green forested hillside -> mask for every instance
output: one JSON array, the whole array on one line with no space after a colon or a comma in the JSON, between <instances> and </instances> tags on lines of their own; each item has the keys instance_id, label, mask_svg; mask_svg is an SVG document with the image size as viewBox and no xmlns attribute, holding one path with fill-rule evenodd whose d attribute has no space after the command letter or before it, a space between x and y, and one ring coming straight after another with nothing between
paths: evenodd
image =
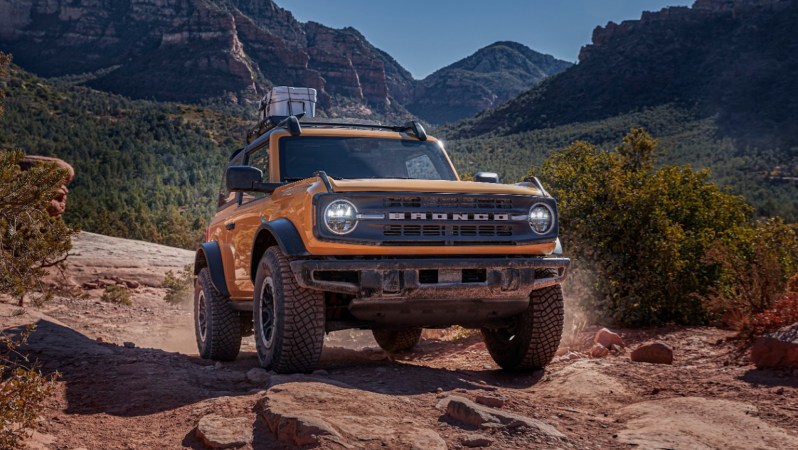
<instances>
[{"instance_id":1,"label":"green forested hillside","mask_svg":"<svg viewBox=\"0 0 798 450\"><path fill-rule=\"evenodd\" d=\"M1 81L6 92L4 117L0 120L0 149L20 149L29 154L58 156L75 166L76 178L71 184L66 219L70 223L89 231L188 247L201 238L204 225L213 210L222 168L227 156L241 142L247 121L206 108L144 101L131 101L122 97L62 83L44 81L13 66L9 76Z\"/></svg>"}]
</instances>

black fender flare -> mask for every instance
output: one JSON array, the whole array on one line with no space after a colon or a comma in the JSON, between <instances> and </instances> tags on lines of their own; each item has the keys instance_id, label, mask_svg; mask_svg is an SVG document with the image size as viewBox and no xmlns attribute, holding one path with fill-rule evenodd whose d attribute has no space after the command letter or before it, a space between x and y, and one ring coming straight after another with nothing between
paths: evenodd
<instances>
[{"instance_id":1,"label":"black fender flare","mask_svg":"<svg viewBox=\"0 0 798 450\"><path fill-rule=\"evenodd\" d=\"M204 260L204 266L208 268L213 286L222 296L229 297L229 292L226 284L220 247L216 241L202 243L195 256L194 272L197 276L203 266L200 262Z\"/></svg>"},{"instance_id":2,"label":"black fender flare","mask_svg":"<svg viewBox=\"0 0 798 450\"><path fill-rule=\"evenodd\" d=\"M284 218L280 218L272 221L263 221L256 232L252 250L250 275L254 282L258 264L263 253L268 247L267 242L275 242L280 248L284 255L291 257L306 256L309 254L299 233L294 225L289 219ZM274 239L262 238L264 232Z\"/></svg>"}]
</instances>

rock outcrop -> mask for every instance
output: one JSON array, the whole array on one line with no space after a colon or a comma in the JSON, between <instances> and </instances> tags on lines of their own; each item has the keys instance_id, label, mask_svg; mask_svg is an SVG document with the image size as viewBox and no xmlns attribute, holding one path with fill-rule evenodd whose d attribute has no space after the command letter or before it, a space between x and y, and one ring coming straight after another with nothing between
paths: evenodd
<instances>
[{"instance_id":1,"label":"rock outcrop","mask_svg":"<svg viewBox=\"0 0 798 450\"><path fill-rule=\"evenodd\" d=\"M26 155L20 163L21 170L27 170L37 165L48 163L52 163L60 168L65 170L66 174L63 185L59 189L47 209L48 213L51 217L62 216L66 210L66 203L69 190L67 186L75 178L75 172L72 166L68 163L58 158L41 156Z\"/></svg>"}]
</instances>

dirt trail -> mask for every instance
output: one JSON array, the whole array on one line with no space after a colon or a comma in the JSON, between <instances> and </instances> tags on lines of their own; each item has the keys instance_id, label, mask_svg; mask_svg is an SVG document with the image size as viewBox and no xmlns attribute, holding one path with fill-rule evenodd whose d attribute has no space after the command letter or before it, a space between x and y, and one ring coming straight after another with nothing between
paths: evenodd
<instances>
[{"instance_id":1,"label":"dirt trail","mask_svg":"<svg viewBox=\"0 0 798 450\"><path fill-rule=\"evenodd\" d=\"M0 328L8 331L32 322L38 324L26 350L48 370L62 373L56 397L51 399L29 447L61 449L126 449L203 448L193 432L200 418L210 413L252 420L253 442L243 448L291 448L277 440L262 416L263 407L285 415L311 416L331 427L331 434L321 439L321 448L462 448L464 440L477 433L492 442L491 448L798 448L798 380L793 373L755 370L725 339L730 333L712 328L675 328L620 332L630 346L654 339L665 341L676 349L673 366L632 363L626 355L594 359L559 358L546 370L528 374L499 371L477 336L456 341L423 340L413 354L392 358L380 351L366 333L341 332L328 339L322 358L323 371L307 376L272 376L269 385L247 382L246 372L258 365L252 341L247 340L236 362L217 364L197 358L189 305L171 306L163 302L164 291L158 287L162 273L191 261L191 253L149 244L83 234L75 242L76 257L67 275L76 283L117 276L142 282L133 292L133 307L99 302L100 289L81 299L57 298L40 308L26 307L23 311L8 303L0 303ZM527 427L470 427L448 417L437 405L450 394L473 400L480 395L505 398L500 410L532 418L556 428L565 438L548 437ZM136 343L135 349L122 346L125 341Z\"/></svg>"}]
</instances>

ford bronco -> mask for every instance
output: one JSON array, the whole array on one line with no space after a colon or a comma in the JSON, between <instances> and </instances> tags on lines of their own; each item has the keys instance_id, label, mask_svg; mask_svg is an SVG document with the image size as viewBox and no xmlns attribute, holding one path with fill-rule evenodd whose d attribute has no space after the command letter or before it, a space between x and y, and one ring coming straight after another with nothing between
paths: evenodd
<instances>
[{"instance_id":1,"label":"ford bronco","mask_svg":"<svg viewBox=\"0 0 798 450\"><path fill-rule=\"evenodd\" d=\"M388 352L410 351L419 341L422 328L441 328L455 325L480 329L491 357L503 368L511 370L537 369L549 364L559 344L563 325L563 299L561 285L570 261L560 255L556 202L535 177L514 185L499 184L492 174L477 174L477 181L461 181L441 144L414 121L404 126L328 123L292 116L266 119L251 134L247 146L233 153L225 170L217 209L195 258L195 331L200 356L212 360L235 360L244 336L254 334L260 365L280 373L312 371L318 363L326 332L347 329L370 329L378 345Z\"/></svg>"}]
</instances>

